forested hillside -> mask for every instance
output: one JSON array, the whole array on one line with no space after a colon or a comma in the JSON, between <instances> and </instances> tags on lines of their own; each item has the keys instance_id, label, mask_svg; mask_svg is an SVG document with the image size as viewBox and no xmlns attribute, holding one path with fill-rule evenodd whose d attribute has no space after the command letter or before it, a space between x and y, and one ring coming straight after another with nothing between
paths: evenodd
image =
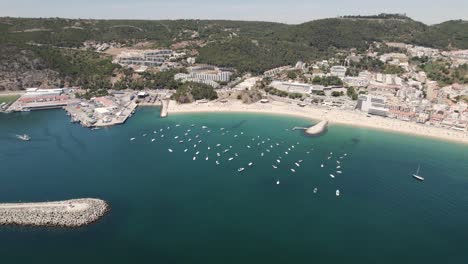
<instances>
[{"instance_id":1,"label":"forested hillside","mask_svg":"<svg viewBox=\"0 0 468 264\"><path fill-rule=\"evenodd\" d=\"M464 21L450 21L433 26L429 26L406 17L397 15L377 15L379 16L333 18L318 20L296 25L266 22L199 20L163 20L157 21L135 20L100 20L49 18L0 18L0 30L1 76L0 89L21 88L38 82L44 77L53 83L92 84L95 80L108 79L117 66L112 65L109 57L89 51L79 50L85 41L112 42L128 46L143 42L151 43L151 47L158 48L169 47L173 44L185 41L198 41L198 45L191 47L199 52L197 62L233 67L242 72L260 73L268 69L302 60L327 58L340 50L355 48L363 51L372 41L398 41L443 49L468 48L468 23ZM15 64L14 74L5 66ZM24 76L29 76L30 81L23 83Z\"/></svg>"}]
</instances>

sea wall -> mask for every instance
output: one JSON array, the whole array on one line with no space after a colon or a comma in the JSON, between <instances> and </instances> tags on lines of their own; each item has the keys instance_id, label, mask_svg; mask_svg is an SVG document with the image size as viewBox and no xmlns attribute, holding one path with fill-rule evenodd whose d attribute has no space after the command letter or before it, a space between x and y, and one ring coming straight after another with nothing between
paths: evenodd
<instances>
[{"instance_id":1,"label":"sea wall","mask_svg":"<svg viewBox=\"0 0 468 264\"><path fill-rule=\"evenodd\" d=\"M106 201L98 199L86 198L84 199L75 199L62 201L30 203L6 203L0 204L0 225L40 226L47 227L78 227L88 225L100 219L111 209Z\"/></svg>"}]
</instances>

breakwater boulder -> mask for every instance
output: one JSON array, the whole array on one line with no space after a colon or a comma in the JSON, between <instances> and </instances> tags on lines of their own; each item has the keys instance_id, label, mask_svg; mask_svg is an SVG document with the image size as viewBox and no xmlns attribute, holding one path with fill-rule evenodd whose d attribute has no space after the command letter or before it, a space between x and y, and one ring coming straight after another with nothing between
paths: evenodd
<instances>
[{"instance_id":1,"label":"breakwater boulder","mask_svg":"<svg viewBox=\"0 0 468 264\"><path fill-rule=\"evenodd\" d=\"M4 203L0 204L0 225L40 226L43 227L78 227L87 225L95 222L104 216L108 212L110 208L107 202L103 200L90 198L77 199L49 202L27 203Z\"/></svg>"}]
</instances>

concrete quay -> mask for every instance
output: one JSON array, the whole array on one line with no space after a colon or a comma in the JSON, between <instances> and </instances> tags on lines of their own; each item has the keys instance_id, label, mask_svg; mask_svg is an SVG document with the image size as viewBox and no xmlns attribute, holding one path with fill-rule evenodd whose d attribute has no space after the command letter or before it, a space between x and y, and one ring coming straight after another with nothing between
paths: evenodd
<instances>
[{"instance_id":1,"label":"concrete quay","mask_svg":"<svg viewBox=\"0 0 468 264\"><path fill-rule=\"evenodd\" d=\"M103 200L90 198L49 202L27 203L6 203L0 204L0 225L13 225L24 226L47 227L65 227L70 228L88 225L95 222L104 216L110 209L108 203Z\"/></svg>"},{"instance_id":2,"label":"concrete quay","mask_svg":"<svg viewBox=\"0 0 468 264\"><path fill-rule=\"evenodd\" d=\"M323 134L326 130L328 125L328 121L326 120L322 120L322 121L311 127L310 127L304 131L308 135L315 136Z\"/></svg>"}]
</instances>

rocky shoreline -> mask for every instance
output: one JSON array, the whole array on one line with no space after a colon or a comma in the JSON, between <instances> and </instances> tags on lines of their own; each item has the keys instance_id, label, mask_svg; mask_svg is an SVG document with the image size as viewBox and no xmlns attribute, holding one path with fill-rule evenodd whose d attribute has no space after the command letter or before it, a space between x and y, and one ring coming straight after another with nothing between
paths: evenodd
<instances>
[{"instance_id":1,"label":"rocky shoreline","mask_svg":"<svg viewBox=\"0 0 468 264\"><path fill-rule=\"evenodd\" d=\"M32 226L33 227L61 227L72 228L84 226L94 223L103 217L110 209L109 204L104 200L88 198L76 199L51 202L27 203L6 203L0 204L0 225Z\"/></svg>"}]
</instances>

